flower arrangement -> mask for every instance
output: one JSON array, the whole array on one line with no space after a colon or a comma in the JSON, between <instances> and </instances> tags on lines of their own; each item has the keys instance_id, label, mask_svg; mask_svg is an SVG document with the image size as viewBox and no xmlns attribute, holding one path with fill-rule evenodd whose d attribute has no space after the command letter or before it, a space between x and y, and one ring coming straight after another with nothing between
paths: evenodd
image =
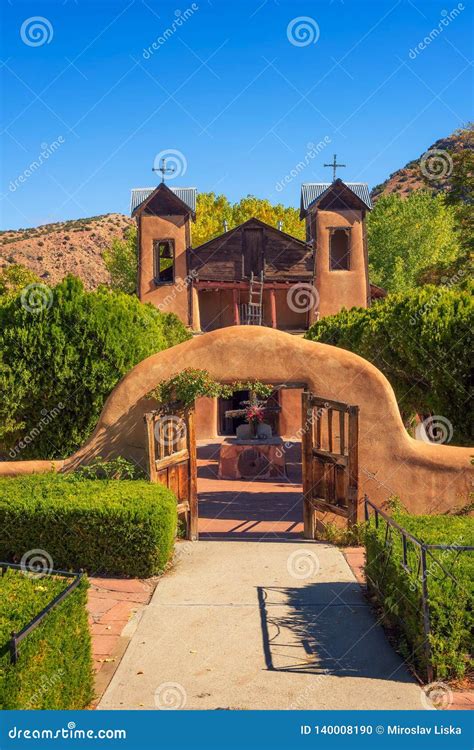
<instances>
[{"instance_id":1,"label":"flower arrangement","mask_svg":"<svg viewBox=\"0 0 474 750\"><path fill-rule=\"evenodd\" d=\"M245 416L247 423L252 423L256 425L264 421L264 408L258 405L251 405L246 409Z\"/></svg>"}]
</instances>

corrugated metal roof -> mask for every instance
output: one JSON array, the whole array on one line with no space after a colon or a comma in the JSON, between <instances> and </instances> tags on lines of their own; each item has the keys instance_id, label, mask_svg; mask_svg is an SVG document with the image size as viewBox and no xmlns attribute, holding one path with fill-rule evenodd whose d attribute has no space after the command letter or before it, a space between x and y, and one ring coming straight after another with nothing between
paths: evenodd
<instances>
[{"instance_id":1,"label":"corrugated metal roof","mask_svg":"<svg viewBox=\"0 0 474 750\"><path fill-rule=\"evenodd\" d=\"M332 183L306 183L301 185L301 211L306 211L308 207L326 191L330 187ZM349 188L354 194L366 204L369 209L373 207L368 186L367 183L363 183L345 182L341 180L345 186Z\"/></svg>"},{"instance_id":2,"label":"corrugated metal roof","mask_svg":"<svg viewBox=\"0 0 474 750\"><path fill-rule=\"evenodd\" d=\"M168 188L190 208L193 213L196 211L196 203L197 189L195 188L171 187L167 185ZM131 203L130 208L131 214L139 206L155 191L157 186L147 188L140 188L132 189L131 194Z\"/></svg>"}]
</instances>

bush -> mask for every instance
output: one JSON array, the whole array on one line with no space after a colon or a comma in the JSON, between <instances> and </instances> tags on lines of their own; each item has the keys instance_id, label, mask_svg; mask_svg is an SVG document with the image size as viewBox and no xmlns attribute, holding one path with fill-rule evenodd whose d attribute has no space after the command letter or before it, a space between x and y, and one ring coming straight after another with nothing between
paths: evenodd
<instances>
[{"instance_id":1,"label":"bush","mask_svg":"<svg viewBox=\"0 0 474 750\"><path fill-rule=\"evenodd\" d=\"M306 338L342 347L359 355L371 362L383 372L393 387L403 415L407 420L415 413L423 415L432 414L443 416L452 423L455 443L470 443L471 431L470 416L466 403L470 389L470 374L469 357L465 354L472 349L472 332L474 325L474 303L469 291L452 288L429 286L399 295L391 295L367 309L357 308L324 318L313 325L306 334Z\"/></svg>"},{"instance_id":2,"label":"bush","mask_svg":"<svg viewBox=\"0 0 474 750\"><path fill-rule=\"evenodd\" d=\"M397 522L415 537L428 544L444 544L452 546L450 550L433 550L427 557L427 579L431 633L431 661L437 679L462 677L469 669L472 650L473 606L474 555L469 552L459 552L456 547L473 545L472 518L455 516L411 516L397 511L393 516ZM402 567L403 553L400 533L394 532L390 546L385 548L385 523L381 522L378 531L372 520L365 534L367 578L379 588L377 597L389 623L398 623L401 651L424 673L427 666L424 644L423 617L420 574L418 570L419 554L414 544L408 542L408 561L412 572L408 572ZM457 579L457 583L444 574L435 559Z\"/></svg>"},{"instance_id":3,"label":"bush","mask_svg":"<svg viewBox=\"0 0 474 750\"><path fill-rule=\"evenodd\" d=\"M158 573L164 568L171 554L177 525L177 506L175 496L165 487L140 480L97 480L75 479L73 475L46 474L0 479L0 559L18 562L27 551L34 549L46 550L53 562L53 568L76 571L82 568L92 574L123 575L133 577L147 577Z\"/></svg>"},{"instance_id":4,"label":"bush","mask_svg":"<svg viewBox=\"0 0 474 750\"><path fill-rule=\"evenodd\" d=\"M134 297L103 288L87 293L78 279L68 277L52 289L42 285L23 300L20 294L0 298L0 390L2 394L0 405L0 456L11 459L42 458L62 458L78 449L95 427L106 398L120 379L140 361L152 354L187 339L189 335L184 326L174 314L163 314L150 305L144 305ZM36 305L42 300L47 304Z\"/></svg>"},{"instance_id":5,"label":"bush","mask_svg":"<svg viewBox=\"0 0 474 750\"><path fill-rule=\"evenodd\" d=\"M71 582L67 579L51 576L36 578L29 577L18 571L8 569L0 579L0 710L27 709L83 709L93 698L93 682L90 639L86 603L88 585L86 579L64 600L52 610L42 622L19 644L19 658L16 664L11 663L8 643L12 631L18 632Z\"/></svg>"}]
</instances>

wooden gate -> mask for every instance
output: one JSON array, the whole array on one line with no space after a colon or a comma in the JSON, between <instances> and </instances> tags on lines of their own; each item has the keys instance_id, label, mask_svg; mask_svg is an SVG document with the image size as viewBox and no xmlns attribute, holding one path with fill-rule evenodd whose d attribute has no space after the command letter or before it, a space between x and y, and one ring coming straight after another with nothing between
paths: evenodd
<instances>
[{"instance_id":1,"label":"wooden gate","mask_svg":"<svg viewBox=\"0 0 474 750\"><path fill-rule=\"evenodd\" d=\"M155 411L145 414L147 452L149 477L151 482L163 484L173 491L177 498L178 515L184 516L186 525L186 538L190 540L198 540L198 512L196 447L194 417L194 410L190 409L181 412L169 413L162 411Z\"/></svg>"},{"instance_id":2,"label":"wooden gate","mask_svg":"<svg viewBox=\"0 0 474 750\"><path fill-rule=\"evenodd\" d=\"M303 422L302 455L304 506L304 534L306 538L315 538L317 512L332 513L345 518L349 527L357 522L358 498L358 467L359 407L318 397L306 390L302 395L302 414Z\"/></svg>"}]
</instances>

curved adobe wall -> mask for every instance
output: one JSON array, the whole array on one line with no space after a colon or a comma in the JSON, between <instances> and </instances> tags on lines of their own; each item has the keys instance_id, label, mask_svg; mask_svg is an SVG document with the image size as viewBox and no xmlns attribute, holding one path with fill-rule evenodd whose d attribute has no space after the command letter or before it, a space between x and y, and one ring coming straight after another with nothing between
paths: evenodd
<instances>
[{"instance_id":1,"label":"curved adobe wall","mask_svg":"<svg viewBox=\"0 0 474 750\"><path fill-rule=\"evenodd\" d=\"M71 468L96 456L111 457L121 455L143 463L145 433L142 415L154 405L145 395L161 380L167 378L186 367L205 368L219 381L228 381L256 379L271 382L306 382L311 390L322 397L360 405L360 496L365 492L379 504L395 493L413 513L441 512L466 503L471 483L470 449L422 443L411 438L404 428L393 391L385 376L367 361L347 351L323 344L311 342L273 329L250 326L234 326L205 334L147 358L123 378L108 398L95 431L85 445L73 456L57 465L58 470ZM0 474L15 473L15 465L21 473L46 470L51 467L51 461L0 464Z\"/></svg>"}]
</instances>

